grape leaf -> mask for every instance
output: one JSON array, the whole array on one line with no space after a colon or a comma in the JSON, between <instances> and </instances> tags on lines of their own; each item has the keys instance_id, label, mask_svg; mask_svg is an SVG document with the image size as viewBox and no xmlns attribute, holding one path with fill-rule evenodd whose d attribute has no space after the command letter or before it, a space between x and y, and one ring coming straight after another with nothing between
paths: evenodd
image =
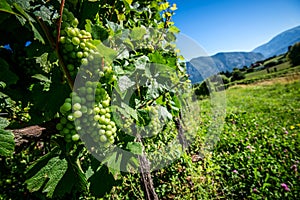
<instances>
[{"instance_id":1,"label":"grape leaf","mask_svg":"<svg viewBox=\"0 0 300 200\"><path fill-rule=\"evenodd\" d=\"M138 116L136 110L135 110L128 105L122 102L121 105L121 107L125 109L125 110L130 116L136 120L138 120Z\"/></svg>"},{"instance_id":2,"label":"grape leaf","mask_svg":"<svg viewBox=\"0 0 300 200\"><path fill-rule=\"evenodd\" d=\"M144 56L139 57L138 59L134 60L134 64L137 69L145 70L145 68L149 59L148 57L143 55Z\"/></svg>"},{"instance_id":3,"label":"grape leaf","mask_svg":"<svg viewBox=\"0 0 300 200\"><path fill-rule=\"evenodd\" d=\"M121 92L123 93L135 84L135 82L131 80L128 76L121 76L120 78L119 76L118 85L119 87Z\"/></svg>"},{"instance_id":4,"label":"grape leaf","mask_svg":"<svg viewBox=\"0 0 300 200\"><path fill-rule=\"evenodd\" d=\"M96 46L99 52L99 53L103 58L104 56L105 61L110 64L111 63L114 61L117 55L117 51L116 51L113 49L106 46L101 42Z\"/></svg>"},{"instance_id":5,"label":"grape leaf","mask_svg":"<svg viewBox=\"0 0 300 200\"><path fill-rule=\"evenodd\" d=\"M30 192L34 192L40 190L45 183L47 184L43 187L43 192L47 192L47 197L51 198L56 187L59 182L66 172L67 170L68 164L66 160L67 159L61 159L57 156L52 158L48 161L47 165L40 169L40 171L34 175L34 176L29 179L28 178L25 182L27 185L27 187Z\"/></svg>"},{"instance_id":6,"label":"grape leaf","mask_svg":"<svg viewBox=\"0 0 300 200\"><path fill-rule=\"evenodd\" d=\"M61 179L65 173L67 169L67 163L66 159L61 160L57 157L49 161L49 165L53 163L53 168L50 170L55 173L48 174L50 179L45 186L43 190L43 192L47 192L47 197L49 197L51 198L56 187L58 183ZM47 175L46 173L45 175Z\"/></svg>"},{"instance_id":7,"label":"grape leaf","mask_svg":"<svg viewBox=\"0 0 300 200\"><path fill-rule=\"evenodd\" d=\"M118 152L114 152L112 153L105 158L102 162L104 164L106 163L109 167L109 171L113 174L115 174L120 171L121 168L122 154L119 154Z\"/></svg>"},{"instance_id":8,"label":"grape leaf","mask_svg":"<svg viewBox=\"0 0 300 200\"><path fill-rule=\"evenodd\" d=\"M39 32L33 24L34 23L36 22L31 16L27 14L19 4L15 3L13 3L14 6L22 15L23 21L19 16L18 20L19 19L21 23L25 23L24 22L23 20L26 19L26 20L30 25L36 39L37 39L43 44L45 44L45 42L43 38Z\"/></svg>"},{"instance_id":9,"label":"grape leaf","mask_svg":"<svg viewBox=\"0 0 300 200\"><path fill-rule=\"evenodd\" d=\"M180 32L179 28L178 28L175 26L171 26L169 29L169 30L171 33L175 33L176 34Z\"/></svg>"},{"instance_id":10,"label":"grape leaf","mask_svg":"<svg viewBox=\"0 0 300 200\"><path fill-rule=\"evenodd\" d=\"M143 151L143 147L141 143L137 142L130 142L128 143L127 144L126 149L132 153L134 154L141 155L142 155Z\"/></svg>"},{"instance_id":11,"label":"grape leaf","mask_svg":"<svg viewBox=\"0 0 300 200\"><path fill-rule=\"evenodd\" d=\"M151 62L154 63L161 64L165 64L166 62L164 57L157 51L156 51L153 53L148 54L148 56Z\"/></svg>"},{"instance_id":12,"label":"grape leaf","mask_svg":"<svg viewBox=\"0 0 300 200\"><path fill-rule=\"evenodd\" d=\"M129 4L130 6L132 4L133 0L122 0L125 2Z\"/></svg>"},{"instance_id":13,"label":"grape leaf","mask_svg":"<svg viewBox=\"0 0 300 200\"><path fill-rule=\"evenodd\" d=\"M16 84L18 80L18 76L14 73L11 71L10 71L8 63L4 60L5 59L0 58L0 69L1 67L0 74L0 80L6 83L7 85Z\"/></svg>"},{"instance_id":14,"label":"grape leaf","mask_svg":"<svg viewBox=\"0 0 300 200\"><path fill-rule=\"evenodd\" d=\"M143 27L134 27L131 32L131 39L134 40L141 40L143 37L147 32L145 28Z\"/></svg>"},{"instance_id":15,"label":"grape leaf","mask_svg":"<svg viewBox=\"0 0 300 200\"><path fill-rule=\"evenodd\" d=\"M160 106L159 109L160 117L161 117L165 120L171 120L172 118L172 114L168 112L167 108L166 108L162 106Z\"/></svg>"},{"instance_id":16,"label":"grape leaf","mask_svg":"<svg viewBox=\"0 0 300 200\"><path fill-rule=\"evenodd\" d=\"M98 24L94 24L89 20L87 18L86 22L85 29L92 34L92 37L97 40L105 41L108 38L109 34L106 29L102 25Z\"/></svg>"},{"instance_id":17,"label":"grape leaf","mask_svg":"<svg viewBox=\"0 0 300 200\"><path fill-rule=\"evenodd\" d=\"M32 93L32 98L35 106L34 108L30 110L30 115L35 118L33 119L35 123L39 123L44 121L51 120L57 111L59 111L60 106L63 104L65 98L67 98L70 92L70 89L67 84L64 84L60 82L61 78L60 79L61 75L59 69L60 68L55 68L52 72L51 80L51 84L49 90L50 91L44 91L43 92L41 88L35 88L34 86ZM43 118L39 117L43 114ZM45 103L45 102L49 102L50 103ZM59 97L61 98L56 98Z\"/></svg>"},{"instance_id":18,"label":"grape leaf","mask_svg":"<svg viewBox=\"0 0 300 200\"><path fill-rule=\"evenodd\" d=\"M77 191L82 192L80 191L85 191L88 184L86 179L85 175L79 167L77 163L76 164L76 159L69 159L68 161L68 165L67 170L64 175L59 182L56 187L54 193L53 197L61 197L65 195L66 193L70 193L73 191Z\"/></svg>"},{"instance_id":19,"label":"grape leaf","mask_svg":"<svg viewBox=\"0 0 300 200\"><path fill-rule=\"evenodd\" d=\"M9 0L9 1L11 4L16 3L20 6L25 10L29 10L31 5L29 4L34 1L36 0Z\"/></svg>"},{"instance_id":20,"label":"grape leaf","mask_svg":"<svg viewBox=\"0 0 300 200\"><path fill-rule=\"evenodd\" d=\"M12 14L15 14L16 16L16 13L12 11L14 10L11 9L9 2L8 4L6 0L2 0L1 2L0 0L0 11L5 12Z\"/></svg>"},{"instance_id":21,"label":"grape leaf","mask_svg":"<svg viewBox=\"0 0 300 200\"><path fill-rule=\"evenodd\" d=\"M65 194L70 193L71 193L72 189L73 188L75 183L77 183L76 176L74 174L74 170L73 172L72 167L68 167L67 171L66 172L57 185L54 192L54 197L63 197Z\"/></svg>"},{"instance_id":22,"label":"grape leaf","mask_svg":"<svg viewBox=\"0 0 300 200\"><path fill-rule=\"evenodd\" d=\"M3 129L9 125L9 121L8 120L4 118L0 118L0 155L3 156L9 156L13 154L14 150L15 143L14 142L14 136L12 132L8 130L5 130Z\"/></svg>"},{"instance_id":23,"label":"grape leaf","mask_svg":"<svg viewBox=\"0 0 300 200\"><path fill-rule=\"evenodd\" d=\"M90 188L89 188L92 195L96 197L102 197L112 189L112 188L115 184L115 180L113 176L109 171L107 167L107 166L104 165L90 177L89 182L91 183ZM104 180L106 181L103 181Z\"/></svg>"},{"instance_id":24,"label":"grape leaf","mask_svg":"<svg viewBox=\"0 0 300 200\"><path fill-rule=\"evenodd\" d=\"M9 121L5 118L0 117L0 129L4 129L5 128L9 125Z\"/></svg>"},{"instance_id":25,"label":"grape leaf","mask_svg":"<svg viewBox=\"0 0 300 200\"><path fill-rule=\"evenodd\" d=\"M43 5L38 8L37 7L35 12L34 10L34 14L37 16L42 18L42 20L46 22L50 25L52 25L54 20L59 18L59 14L57 12L53 7L54 6L49 6L49 5L47 6Z\"/></svg>"},{"instance_id":26,"label":"grape leaf","mask_svg":"<svg viewBox=\"0 0 300 200\"><path fill-rule=\"evenodd\" d=\"M25 172L26 176L27 177L31 177L36 174L39 170L45 166L51 158L55 157L59 151L59 149L58 147L54 147L50 152L36 160L36 161L27 168Z\"/></svg>"},{"instance_id":27,"label":"grape leaf","mask_svg":"<svg viewBox=\"0 0 300 200\"><path fill-rule=\"evenodd\" d=\"M51 80L47 77L41 74L36 74L31 77L39 80L43 82L50 83L51 83Z\"/></svg>"}]
</instances>

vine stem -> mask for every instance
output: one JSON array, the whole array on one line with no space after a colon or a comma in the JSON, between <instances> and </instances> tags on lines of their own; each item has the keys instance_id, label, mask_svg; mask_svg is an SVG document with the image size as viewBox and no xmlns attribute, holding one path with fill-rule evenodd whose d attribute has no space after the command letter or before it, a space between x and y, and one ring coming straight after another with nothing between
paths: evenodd
<instances>
[{"instance_id":1,"label":"vine stem","mask_svg":"<svg viewBox=\"0 0 300 200\"><path fill-rule=\"evenodd\" d=\"M48 40L48 41L53 49L54 49L59 61L59 64L66 77L68 83L71 89L72 90L73 90L74 82L66 66L63 61L62 57L59 52L59 49L55 47L57 46L52 37L49 31L49 30L45 24L41 17L37 17L37 20L45 34Z\"/></svg>"},{"instance_id":2,"label":"vine stem","mask_svg":"<svg viewBox=\"0 0 300 200\"><path fill-rule=\"evenodd\" d=\"M57 30L56 45L56 49L58 52L59 46L59 42L61 27L63 12L65 1L66 0L61 0L60 11L60 15L57 25Z\"/></svg>"},{"instance_id":3,"label":"vine stem","mask_svg":"<svg viewBox=\"0 0 300 200\"><path fill-rule=\"evenodd\" d=\"M143 153L142 155L138 155L138 157L140 164L141 176L141 180L143 184L144 188L144 193L146 197L147 200L158 200L158 197L155 191L155 190L152 177L151 178L150 167L150 163L143 151ZM138 142L142 144L142 146L144 146L142 140L141 135L137 133L136 135L137 141Z\"/></svg>"}]
</instances>

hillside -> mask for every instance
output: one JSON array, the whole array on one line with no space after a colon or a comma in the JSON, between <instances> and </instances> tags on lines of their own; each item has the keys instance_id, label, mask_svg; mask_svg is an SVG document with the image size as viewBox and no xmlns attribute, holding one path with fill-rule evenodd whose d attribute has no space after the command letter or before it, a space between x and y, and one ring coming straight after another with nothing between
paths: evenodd
<instances>
[{"instance_id":1,"label":"hillside","mask_svg":"<svg viewBox=\"0 0 300 200\"><path fill-rule=\"evenodd\" d=\"M288 51L288 47L300 41L300 26L297 26L297 27L290 29L279 34L272 39L267 43L260 46L254 49L252 52L260 53L264 55L265 58L271 57L275 55L279 55L287 52Z\"/></svg>"},{"instance_id":2,"label":"hillside","mask_svg":"<svg viewBox=\"0 0 300 200\"><path fill-rule=\"evenodd\" d=\"M210 76L219 72L220 71L231 71L235 68L241 68L244 66L248 66L256 61L264 59L263 55L259 53L249 52L228 52L224 53L217 53L217 54L210 57L209 56L205 57L200 57L192 59L191 61L187 63L187 71L193 84L194 83L200 82L204 79Z\"/></svg>"},{"instance_id":3,"label":"hillside","mask_svg":"<svg viewBox=\"0 0 300 200\"><path fill-rule=\"evenodd\" d=\"M202 57L195 58L188 62L187 63L187 71L193 84L199 82L208 77L221 71L231 71L235 68L241 68L244 66L248 66L257 61L263 60L273 56L282 54L288 52L288 47L300 41L300 26L290 29L279 34L272 39L267 43L256 48L251 52L221 52L216 54L212 56Z\"/></svg>"}]
</instances>

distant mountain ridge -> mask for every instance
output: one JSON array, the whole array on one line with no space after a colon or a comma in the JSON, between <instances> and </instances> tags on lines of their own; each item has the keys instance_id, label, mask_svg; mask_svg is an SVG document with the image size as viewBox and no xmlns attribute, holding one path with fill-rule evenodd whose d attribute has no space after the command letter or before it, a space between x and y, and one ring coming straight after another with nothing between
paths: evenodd
<instances>
[{"instance_id":1,"label":"distant mountain ridge","mask_svg":"<svg viewBox=\"0 0 300 200\"><path fill-rule=\"evenodd\" d=\"M216 53L218 54L212 56L200 57L192 59L191 61L187 63L187 72L190 76L190 80L194 83L200 82L214 74L218 73L218 71L233 71L234 68L241 68L244 66L248 66L255 62L259 60L263 60L264 56L260 53L248 52L227 52L225 53Z\"/></svg>"},{"instance_id":2,"label":"distant mountain ridge","mask_svg":"<svg viewBox=\"0 0 300 200\"><path fill-rule=\"evenodd\" d=\"M200 82L205 79L221 71L231 71L235 68L241 68L244 66L249 66L253 63L273 56L282 54L288 52L288 47L300 41L300 26L290 29L279 34L272 39L267 43L256 48L251 52L221 52L216 54L212 56L203 56L195 58L188 62L187 63L187 72L190 76L190 80L194 83Z\"/></svg>"},{"instance_id":3,"label":"distant mountain ridge","mask_svg":"<svg viewBox=\"0 0 300 200\"><path fill-rule=\"evenodd\" d=\"M260 53L264 55L265 58L267 58L271 57L275 55L279 55L287 52L288 51L288 47L296 43L296 42L300 42L300 26L298 26L283 32L279 34L273 38L268 42L254 49L252 52Z\"/></svg>"}]
</instances>

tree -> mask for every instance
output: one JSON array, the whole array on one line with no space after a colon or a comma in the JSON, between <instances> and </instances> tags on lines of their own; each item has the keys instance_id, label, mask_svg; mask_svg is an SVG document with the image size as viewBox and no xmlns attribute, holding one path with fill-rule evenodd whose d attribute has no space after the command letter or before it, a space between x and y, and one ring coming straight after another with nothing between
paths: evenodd
<instances>
[{"instance_id":1,"label":"tree","mask_svg":"<svg viewBox=\"0 0 300 200\"><path fill-rule=\"evenodd\" d=\"M300 65L300 42L299 42L295 44L290 48L289 49L289 53L288 51L287 57L292 65L293 66L295 66Z\"/></svg>"},{"instance_id":2,"label":"tree","mask_svg":"<svg viewBox=\"0 0 300 200\"><path fill-rule=\"evenodd\" d=\"M243 73L239 70L234 70L232 74L231 81L231 82L244 79L245 78L245 74Z\"/></svg>"}]
</instances>

